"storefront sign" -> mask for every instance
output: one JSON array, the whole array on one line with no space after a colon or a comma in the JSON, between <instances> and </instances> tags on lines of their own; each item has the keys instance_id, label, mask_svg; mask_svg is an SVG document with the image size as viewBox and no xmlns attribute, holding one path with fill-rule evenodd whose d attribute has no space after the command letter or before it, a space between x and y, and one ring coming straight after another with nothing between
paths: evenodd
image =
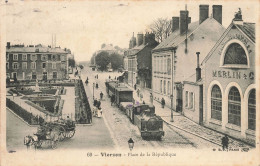
<instances>
[{"instance_id":1,"label":"storefront sign","mask_svg":"<svg viewBox=\"0 0 260 166\"><path fill-rule=\"evenodd\" d=\"M249 79L253 80L254 78L254 72L242 73L244 72L234 71L229 71L217 70L213 70L212 75L214 77L223 78L227 78L242 79Z\"/></svg>"}]
</instances>

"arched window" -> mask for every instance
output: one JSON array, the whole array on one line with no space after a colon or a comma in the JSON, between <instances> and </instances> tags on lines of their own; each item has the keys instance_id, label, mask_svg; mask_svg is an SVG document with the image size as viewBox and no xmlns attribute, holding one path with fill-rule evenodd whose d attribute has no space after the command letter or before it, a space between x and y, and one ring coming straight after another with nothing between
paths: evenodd
<instances>
[{"instance_id":1,"label":"arched window","mask_svg":"<svg viewBox=\"0 0 260 166\"><path fill-rule=\"evenodd\" d=\"M245 51L240 44L236 43L233 43L229 45L225 54L224 61L224 65L235 65L237 64L242 65L246 65L248 64L247 60L247 56L245 52Z\"/></svg>"},{"instance_id":2,"label":"arched window","mask_svg":"<svg viewBox=\"0 0 260 166\"><path fill-rule=\"evenodd\" d=\"M251 91L249 95L248 102L248 129L255 130L256 126L256 98L255 89L251 90Z\"/></svg>"},{"instance_id":3,"label":"arched window","mask_svg":"<svg viewBox=\"0 0 260 166\"><path fill-rule=\"evenodd\" d=\"M232 87L230 90L228 97L228 123L235 124L233 125L241 126L241 99L240 94L237 88L236 87Z\"/></svg>"},{"instance_id":4,"label":"arched window","mask_svg":"<svg viewBox=\"0 0 260 166\"><path fill-rule=\"evenodd\" d=\"M218 85L214 85L212 89L211 96L211 118L216 119L221 121L222 119L222 94L220 89Z\"/></svg>"}]
</instances>

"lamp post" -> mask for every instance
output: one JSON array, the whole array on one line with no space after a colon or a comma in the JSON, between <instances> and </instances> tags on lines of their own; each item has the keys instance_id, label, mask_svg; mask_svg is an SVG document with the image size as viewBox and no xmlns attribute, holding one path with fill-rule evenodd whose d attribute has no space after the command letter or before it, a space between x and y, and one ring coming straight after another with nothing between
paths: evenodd
<instances>
[{"instance_id":1,"label":"lamp post","mask_svg":"<svg viewBox=\"0 0 260 166\"><path fill-rule=\"evenodd\" d=\"M172 93L170 97L171 99L171 122L174 122L173 117L173 101L174 87L174 75L175 77L174 72L174 66L175 66L174 62L176 50L174 50L176 49L172 50L172 66L171 67L172 71L171 69L172 75Z\"/></svg>"},{"instance_id":2,"label":"lamp post","mask_svg":"<svg viewBox=\"0 0 260 166\"><path fill-rule=\"evenodd\" d=\"M93 83L93 101L94 99L94 91L95 83Z\"/></svg>"},{"instance_id":3,"label":"lamp post","mask_svg":"<svg viewBox=\"0 0 260 166\"><path fill-rule=\"evenodd\" d=\"M128 143L130 151L132 151L132 150L134 146L134 142L131 137L128 141Z\"/></svg>"}]
</instances>

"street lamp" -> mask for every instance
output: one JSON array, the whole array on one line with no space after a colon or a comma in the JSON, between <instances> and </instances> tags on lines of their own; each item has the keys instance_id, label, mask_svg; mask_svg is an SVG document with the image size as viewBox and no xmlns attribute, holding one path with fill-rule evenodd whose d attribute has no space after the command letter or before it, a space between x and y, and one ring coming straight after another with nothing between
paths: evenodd
<instances>
[{"instance_id":1,"label":"street lamp","mask_svg":"<svg viewBox=\"0 0 260 166\"><path fill-rule=\"evenodd\" d=\"M173 95L171 93L170 97L171 101L171 122L174 122L173 117Z\"/></svg>"},{"instance_id":2,"label":"street lamp","mask_svg":"<svg viewBox=\"0 0 260 166\"><path fill-rule=\"evenodd\" d=\"M130 151L132 151L132 150L134 146L134 142L131 137L128 141L128 143Z\"/></svg>"},{"instance_id":3,"label":"street lamp","mask_svg":"<svg viewBox=\"0 0 260 166\"><path fill-rule=\"evenodd\" d=\"M95 83L93 83L93 101L94 99L94 91Z\"/></svg>"}]
</instances>

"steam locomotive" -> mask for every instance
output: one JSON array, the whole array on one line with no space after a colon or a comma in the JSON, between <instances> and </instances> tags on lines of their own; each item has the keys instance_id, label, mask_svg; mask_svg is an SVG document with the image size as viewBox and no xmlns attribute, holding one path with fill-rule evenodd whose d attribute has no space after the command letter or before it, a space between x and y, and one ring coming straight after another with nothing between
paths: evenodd
<instances>
[{"instance_id":1,"label":"steam locomotive","mask_svg":"<svg viewBox=\"0 0 260 166\"><path fill-rule=\"evenodd\" d=\"M153 138L160 140L161 140L162 136L164 136L163 125L163 121L161 117L156 115L155 112L155 107L152 105L144 104L136 102L133 99L133 91L127 87L124 83L119 83L118 81L112 80L108 80L105 82L106 86L106 91L110 98L113 94L115 97L115 102L119 109L125 113L132 123L138 127L141 133L141 137L144 139L148 139Z\"/></svg>"}]
</instances>

